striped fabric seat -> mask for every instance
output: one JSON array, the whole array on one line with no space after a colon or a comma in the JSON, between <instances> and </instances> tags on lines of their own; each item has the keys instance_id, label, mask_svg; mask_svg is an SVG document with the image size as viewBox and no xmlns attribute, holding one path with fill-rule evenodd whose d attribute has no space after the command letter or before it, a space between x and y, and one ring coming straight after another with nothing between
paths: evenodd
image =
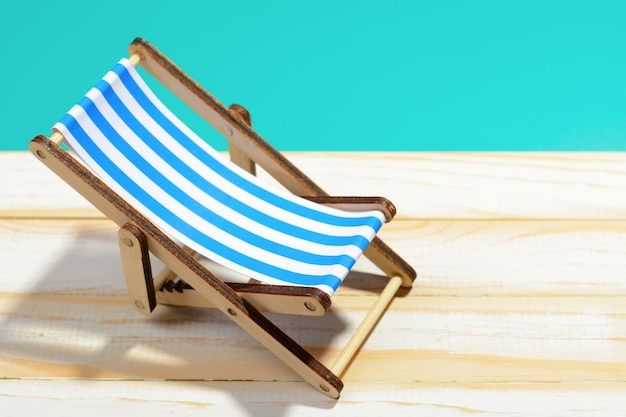
<instances>
[{"instance_id":1,"label":"striped fabric seat","mask_svg":"<svg viewBox=\"0 0 626 417\"><path fill-rule=\"evenodd\" d=\"M272 188L227 160L194 133L164 106L149 88L129 61L124 58L52 128L64 136L67 144L84 163L111 188L164 232L204 256L235 271L269 284L295 285L316 287L332 295L384 222L384 215L377 211L347 212L319 205L293 195L285 190Z\"/></svg>"}]
</instances>

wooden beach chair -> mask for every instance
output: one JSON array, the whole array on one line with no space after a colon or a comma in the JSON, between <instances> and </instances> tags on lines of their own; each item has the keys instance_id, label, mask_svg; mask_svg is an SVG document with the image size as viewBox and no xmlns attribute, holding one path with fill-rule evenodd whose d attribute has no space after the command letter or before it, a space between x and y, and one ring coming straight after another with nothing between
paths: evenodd
<instances>
[{"instance_id":1,"label":"wooden beach chair","mask_svg":"<svg viewBox=\"0 0 626 417\"><path fill-rule=\"evenodd\" d=\"M331 197L252 129L248 112L240 106L225 107L149 43L138 37L129 47L130 57L121 60L53 128L52 137L38 136L29 143L31 152L119 226L119 244L129 296L135 309L147 315L159 304L217 307L313 386L330 397L338 398L343 385L340 377L400 287L410 287L416 275L410 266L375 235L383 223L392 219L396 210L388 200L378 197ZM329 308L331 297L362 252L389 277L389 283L332 367L326 367L274 325L261 311L315 315L322 315ZM171 113L151 91L134 66L140 65L228 138L231 161L224 158ZM246 282L223 282L203 260L207 259L250 279ZM268 186L254 175L257 163L286 188ZM152 275L149 252L162 261L166 268L156 275Z\"/></svg>"}]
</instances>

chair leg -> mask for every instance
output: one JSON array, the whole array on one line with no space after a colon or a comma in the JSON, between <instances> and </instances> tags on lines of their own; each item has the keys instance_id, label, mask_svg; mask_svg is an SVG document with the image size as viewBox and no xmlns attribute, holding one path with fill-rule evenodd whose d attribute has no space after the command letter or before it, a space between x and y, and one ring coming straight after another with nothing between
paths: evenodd
<instances>
[{"instance_id":1,"label":"chair leg","mask_svg":"<svg viewBox=\"0 0 626 417\"><path fill-rule=\"evenodd\" d=\"M341 378L356 354L368 337L374 328L401 286L402 282L402 277L394 276L389 281L360 325L356 330L334 363L330 368L333 373Z\"/></svg>"},{"instance_id":2,"label":"chair leg","mask_svg":"<svg viewBox=\"0 0 626 417\"><path fill-rule=\"evenodd\" d=\"M118 230L118 240L125 278L131 303L135 309L143 314L148 315L153 311L157 304L155 291L150 262L147 241L145 235L134 225L127 223Z\"/></svg>"}]
</instances>

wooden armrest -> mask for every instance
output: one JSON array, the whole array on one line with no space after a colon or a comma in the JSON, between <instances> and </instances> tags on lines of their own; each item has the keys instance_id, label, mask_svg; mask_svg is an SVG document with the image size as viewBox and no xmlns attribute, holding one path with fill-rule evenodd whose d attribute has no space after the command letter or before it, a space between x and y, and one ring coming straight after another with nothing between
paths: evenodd
<instances>
[{"instance_id":1,"label":"wooden armrest","mask_svg":"<svg viewBox=\"0 0 626 417\"><path fill-rule=\"evenodd\" d=\"M320 204L336 207L336 208L348 211L354 211L377 210L383 213L385 217L385 221L388 222L392 220L396 213L396 209L392 202L383 197L351 196L301 196L304 198L317 203Z\"/></svg>"}]
</instances>

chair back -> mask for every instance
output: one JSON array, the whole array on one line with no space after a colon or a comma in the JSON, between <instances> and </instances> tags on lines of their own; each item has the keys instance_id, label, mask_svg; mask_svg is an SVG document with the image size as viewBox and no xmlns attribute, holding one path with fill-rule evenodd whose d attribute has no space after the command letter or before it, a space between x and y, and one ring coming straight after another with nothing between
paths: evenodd
<instances>
[{"instance_id":1,"label":"chair back","mask_svg":"<svg viewBox=\"0 0 626 417\"><path fill-rule=\"evenodd\" d=\"M320 205L294 195L286 190L268 185L229 161L198 136L160 101L127 59L123 59L52 128L64 136L67 145L88 167L116 193L169 236L206 257L242 274L269 284L310 286L318 288L332 295L384 222L384 215L378 211L348 212Z\"/></svg>"}]
</instances>

